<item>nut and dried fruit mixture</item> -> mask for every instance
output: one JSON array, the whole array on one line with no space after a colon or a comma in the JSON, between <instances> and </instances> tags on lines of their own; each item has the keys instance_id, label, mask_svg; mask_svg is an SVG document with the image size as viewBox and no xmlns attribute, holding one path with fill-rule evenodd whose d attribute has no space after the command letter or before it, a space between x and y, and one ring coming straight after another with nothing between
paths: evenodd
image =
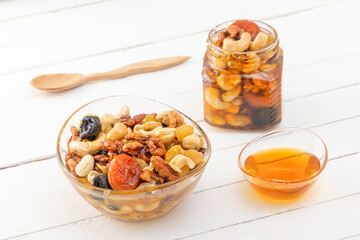
<instances>
[{"instance_id":1,"label":"nut and dried fruit mixture","mask_svg":"<svg viewBox=\"0 0 360 240\"><path fill-rule=\"evenodd\" d=\"M243 129L252 129L269 127L281 121L281 85L282 63L283 62L282 51L275 36L276 32L267 29L265 24L261 29L255 22L247 20L239 20L232 23L225 28L217 30L209 35L209 42L207 50L205 54L202 74L203 78L204 102L204 108L205 120L212 125L228 128Z\"/></svg>"},{"instance_id":2,"label":"nut and dried fruit mixture","mask_svg":"<svg viewBox=\"0 0 360 240\"><path fill-rule=\"evenodd\" d=\"M83 117L78 128L74 126L70 128L71 136L68 142L68 151L65 156L65 165L70 172L81 181L100 188L119 190L127 190L154 186L178 179L196 168L204 159L205 148L202 136L196 132L193 126L185 124L183 116L176 111L163 111L159 113L139 114L131 117L129 108L124 104L117 115L106 114L101 117L91 114Z\"/></svg>"}]
</instances>

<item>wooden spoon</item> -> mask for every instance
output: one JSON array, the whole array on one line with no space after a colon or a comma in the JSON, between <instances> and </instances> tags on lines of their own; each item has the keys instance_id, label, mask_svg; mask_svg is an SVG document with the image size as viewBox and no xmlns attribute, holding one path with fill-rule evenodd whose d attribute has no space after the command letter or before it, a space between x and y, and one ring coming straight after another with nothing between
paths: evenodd
<instances>
[{"instance_id":1,"label":"wooden spoon","mask_svg":"<svg viewBox=\"0 0 360 240\"><path fill-rule=\"evenodd\" d=\"M81 85L88 82L93 81L100 80L115 79L141 73L145 73L155 71L166 69L180 64L184 62L190 58L189 56L179 56L175 57L172 57L155 59L136 63L124 66L107 72L101 73L96 73L89 75L84 75L79 73L69 74L47 74L39 76L31 80L31 85L36 88L41 90L48 91L61 91L73 88Z\"/></svg>"}]
</instances>

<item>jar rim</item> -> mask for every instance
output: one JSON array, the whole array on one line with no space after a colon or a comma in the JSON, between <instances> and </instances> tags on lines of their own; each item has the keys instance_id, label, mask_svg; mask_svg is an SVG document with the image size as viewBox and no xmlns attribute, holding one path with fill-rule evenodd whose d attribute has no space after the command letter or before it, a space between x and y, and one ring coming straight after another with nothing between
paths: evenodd
<instances>
[{"instance_id":1,"label":"jar rim","mask_svg":"<svg viewBox=\"0 0 360 240\"><path fill-rule=\"evenodd\" d=\"M273 35L274 39L271 44L270 44L266 47L258 50L252 51L250 50L242 52L230 51L227 52L235 53L239 55L244 55L250 53L256 53L256 54L268 51L269 50L276 48L276 47L279 43L278 35L276 30L273 27L266 23L258 20L246 19L233 19L235 20L230 20L219 24L215 26L215 27L211 29L208 35L207 42L211 47L220 52L226 51L222 48L215 45L213 36L215 34L220 30L224 29L224 26L228 26L236 21L243 20L245 20L253 22L259 25L260 29L263 28L270 32Z\"/></svg>"}]
</instances>

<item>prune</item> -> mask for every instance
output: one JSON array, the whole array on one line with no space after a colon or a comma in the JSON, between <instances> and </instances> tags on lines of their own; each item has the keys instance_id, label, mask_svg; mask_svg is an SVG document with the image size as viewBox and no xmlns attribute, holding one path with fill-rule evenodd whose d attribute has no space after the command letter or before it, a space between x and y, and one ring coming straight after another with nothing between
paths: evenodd
<instances>
[{"instance_id":1,"label":"prune","mask_svg":"<svg viewBox=\"0 0 360 240\"><path fill-rule=\"evenodd\" d=\"M107 189L111 189L111 187L108 181L108 180L107 176L101 175L94 177L93 183L92 185L96 187Z\"/></svg>"},{"instance_id":2,"label":"prune","mask_svg":"<svg viewBox=\"0 0 360 240\"><path fill-rule=\"evenodd\" d=\"M84 139L89 139L87 140L92 141L96 139L101 130L101 123L99 117L95 116L85 116L82 120L80 127L81 132L80 133L80 137Z\"/></svg>"},{"instance_id":3,"label":"prune","mask_svg":"<svg viewBox=\"0 0 360 240\"><path fill-rule=\"evenodd\" d=\"M274 107L271 107L267 108L254 108L253 111L252 117L252 121L255 126L264 126L272 124L276 122L277 114L277 109Z\"/></svg>"}]
</instances>

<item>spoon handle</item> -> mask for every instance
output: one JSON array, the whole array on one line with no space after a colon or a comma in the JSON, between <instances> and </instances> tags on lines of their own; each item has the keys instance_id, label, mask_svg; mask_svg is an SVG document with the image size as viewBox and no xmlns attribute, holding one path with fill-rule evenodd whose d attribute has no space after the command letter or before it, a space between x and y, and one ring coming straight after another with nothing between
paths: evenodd
<instances>
[{"instance_id":1,"label":"spoon handle","mask_svg":"<svg viewBox=\"0 0 360 240\"><path fill-rule=\"evenodd\" d=\"M137 74L151 72L166 69L180 64L184 62L190 58L189 56L177 56L175 57L171 57L149 60L128 65L106 72L100 73L96 73L89 75L85 76L85 82L93 81L98 80L115 79L124 77Z\"/></svg>"}]
</instances>

